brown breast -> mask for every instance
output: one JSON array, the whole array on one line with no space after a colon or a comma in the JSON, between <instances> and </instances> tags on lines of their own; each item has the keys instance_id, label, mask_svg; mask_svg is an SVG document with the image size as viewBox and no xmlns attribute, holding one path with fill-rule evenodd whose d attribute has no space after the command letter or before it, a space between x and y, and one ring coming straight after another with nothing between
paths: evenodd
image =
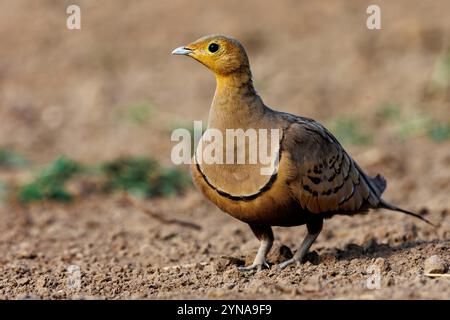
<instances>
[{"instance_id":1,"label":"brown breast","mask_svg":"<svg viewBox=\"0 0 450 320\"><path fill-rule=\"evenodd\" d=\"M280 158L279 169L276 174L267 177L262 189L259 185L256 189L248 189L251 193L246 194L240 193L229 193L224 190L218 188L221 180L217 179L219 185L212 184L208 177L200 166L194 162L191 166L194 181L205 196L222 210L235 218L245 222L275 226L291 226L305 224L305 214L302 210L298 202L292 194L291 187L285 182L290 180L294 174L290 168L293 168L289 156L282 154ZM231 188L226 191L235 191L240 192L240 188L232 189Z\"/></svg>"}]
</instances>

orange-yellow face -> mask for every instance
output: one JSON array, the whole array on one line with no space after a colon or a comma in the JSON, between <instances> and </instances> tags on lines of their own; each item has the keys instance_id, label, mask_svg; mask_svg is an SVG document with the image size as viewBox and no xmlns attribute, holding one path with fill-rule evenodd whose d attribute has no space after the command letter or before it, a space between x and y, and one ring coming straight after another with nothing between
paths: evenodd
<instances>
[{"instance_id":1,"label":"orange-yellow face","mask_svg":"<svg viewBox=\"0 0 450 320\"><path fill-rule=\"evenodd\" d=\"M184 46L175 49L171 54L178 55L186 55L191 57L198 61L207 67L217 75L225 76L232 73L249 67L248 59L244 49L238 41L230 37L219 35L214 35L201 38L194 42Z\"/></svg>"}]
</instances>

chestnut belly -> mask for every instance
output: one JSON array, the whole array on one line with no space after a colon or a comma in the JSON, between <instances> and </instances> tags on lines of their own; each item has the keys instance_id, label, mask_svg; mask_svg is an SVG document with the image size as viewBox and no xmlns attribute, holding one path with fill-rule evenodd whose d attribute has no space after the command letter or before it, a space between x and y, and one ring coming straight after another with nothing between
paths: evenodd
<instances>
[{"instance_id":1,"label":"chestnut belly","mask_svg":"<svg viewBox=\"0 0 450 320\"><path fill-rule=\"evenodd\" d=\"M212 201L222 210L237 219L250 224L256 224L272 226L284 226L282 227L296 226L306 224L310 213L304 212L297 202L281 204L274 202L268 203L262 199L258 199L246 201L239 201L237 204L235 200L213 198Z\"/></svg>"},{"instance_id":2,"label":"chestnut belly","mask_svg":"<svg viewBox=\"0 0 450 320\"><path fill-rule=\"evenodd\" d=\"M231 196L222 193L207 183L202 175L194 165L192 169L193 180L206 197L222 210L235 218L247 223L274 226L295 226L304 224L309 220L311 213L303 210L297 200L292 196L288 186L282 183L277 179L270 188L260 193L249 199L244 197L241 199L235 196Z\"/></svg>"}]
</instances>

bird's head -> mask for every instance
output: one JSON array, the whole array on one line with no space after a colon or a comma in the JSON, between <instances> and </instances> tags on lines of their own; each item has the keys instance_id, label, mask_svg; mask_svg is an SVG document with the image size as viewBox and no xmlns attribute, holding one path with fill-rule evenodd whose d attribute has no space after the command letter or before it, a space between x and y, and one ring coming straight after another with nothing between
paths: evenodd
<instances>
[{"instance_id":1,"label":"bird's head","mask_svg":"<svg viewBox=\"0 0 450 320\"><path fill-rule=\"evenodd\" d=\"M229 36L217 35L209 35L201 38L187 45L175 49L171 54L178 55L186 55L191 57L198 61L207 67L217 75L220 76L226 76L238 72L249 72L249 64L247 55L242 45L235 39Z\"/></svg>"}]
</instances>

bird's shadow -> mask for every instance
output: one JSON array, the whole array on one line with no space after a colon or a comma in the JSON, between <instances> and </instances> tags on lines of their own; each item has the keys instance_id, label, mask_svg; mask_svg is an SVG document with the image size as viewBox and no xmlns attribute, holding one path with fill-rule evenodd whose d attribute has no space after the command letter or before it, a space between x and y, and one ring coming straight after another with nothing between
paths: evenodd
<instances>
[{"instance_id":1,"label":"bird's shadow","mask_svg":"<svg viewBox=\"0 0 450 320\"><path fill-rule=\"evenodd\" d=\"M363 260L380 258L388 258L393 255L406 251L412 248L424 246L431 244L437 245L440 244L447 244L450 248L450 239L444 240L439 239L428 241L418 239L403 242L395 245L391 245L382 243L378 243L375 239L371 239L363 245L359 245L354 243L347 243L343 249L335 247L320 247L307 253L301 262L304 263L309 262L314 265L319 265L324 263L331 256L333 261L337 262L344 261L350 261L354 259ZM275 258L272 256L268 261L270 265L276 265L292 258L295 251L293 252L285 245L281 245L278 252L273 253ZM245 265L246 256L235 257L229 256L220 256L224 259L227 260L229 265L241 266Z\"/></svg>"},{"instance_id":2,"label":"bird's shadow","mask_svg":"<svg viewBox=\"0 0 450 320\"><path fill-rule=\"evenodd\" d=\"M337 261L349 261L354 259L383 258L388 258L394 254L403 252L412 248L419 247L431 244L440 244L449 243L450 240L441 240L439 239L427 241L419 239L400 243L395 245L391 245L382 243L378 243L375 239L368 240L368 242L361 246L353 243L349 243L345 245L344 249L336 248L319 248L319 254L315 251L308 253L305 258L305 262L308 261L314 264L319 264L322 259L327 255L334 255Z\"/></svg>"}]
</instances>

